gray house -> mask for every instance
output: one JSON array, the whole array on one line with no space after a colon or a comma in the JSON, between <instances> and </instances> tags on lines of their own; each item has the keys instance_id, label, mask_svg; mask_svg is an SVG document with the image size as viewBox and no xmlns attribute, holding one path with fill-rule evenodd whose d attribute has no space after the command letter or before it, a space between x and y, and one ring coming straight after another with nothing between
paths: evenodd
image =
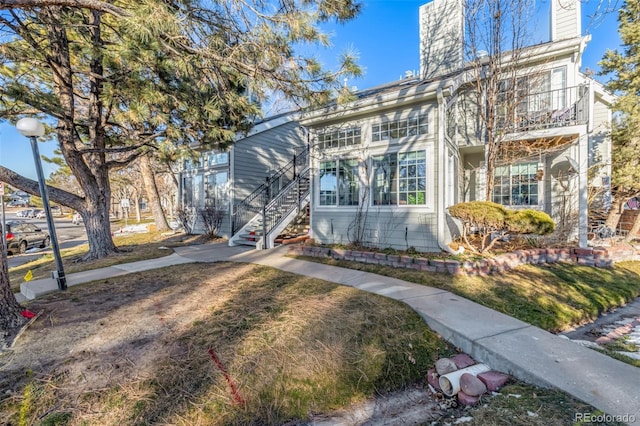
<instances>
[{"instance_id":1,"label":"gray house","mask_svg":"<svg viewBox=\"0 0 640 426\"><path fill-rule=\"evenodd\" d=\"M193 210L195 231L203 229L196 212L209 206L221 207L226 214L219 234L228 238L230 244L250 244L262 249L272 247L276 237L297 214L309 207L311 236L321 243L356 243L374 247L434 251L446 250L459 231L446 209L459 201L485 200L487 176L487 129L479 117L477 74L484 56L479 52L473 63L464 61L462 38L465 33L462 3L457 0L434 0L420 7L420 74L357 93L357 100L345 105L334 104L310 112L278 116L257 124L250 134L238 138L229 152L205 152L197 164L187 164L181 175L181 205ZM493 102L500 155L495 162L491 200L512 208L533 208L549 213L568 237L577 239L580 246L587 246L589 190L599 189L605 201L608 188L611 144L607 132L614 99L601 85L580 71L581 57L589 38L581 35L579 0L552 0L551 5L550 41L516 52L504 52L500 58L505 76L500 75L498 94Z\"/></svg>"},{"instance_id":2,"label":"gray house","mask_svg":"<svg viewBox=\"0 0 640 426\"><path fill-rule=\"evenodd\" d=\"M204 233L205 229L201 212L209 207L223 211L224 215L218 234L231 240L231 244L247 244L262 247L261 237L264 229L261 220L264 206L278 197L290 182L293 174L307 168L307 135L296 120L298 115L291 113L269 118L256 124L248 134L240 135L228 151L202 151L198 160L185 162L179 174L179 206L190 213L194 233ZM279 205L279 211L284 212L283 206ZM296 204L295 209L302 208Z\"/></svg>"},{"instance_id":3,"label":"gray house","mask_svg":"<svg viewBox=\"0 0 640 426\"><path fill-rule=\"evenodd\" d=\"M406 79L357 93L358 99L349 104L329 106L306 114L301 121L311 134L311 236L321 243L357 243L375 247L435 251L446 250L458 230L446 208L458 202L485 199L487 140L484 125L478 118L477 93L474 76L478 69L463 61L463 8L457 0L434 0L420 8L421 36L421 75L409 74ZM580 71L581 55L589 39L580 34L580 1L552 0L551 5L551 38L549 42L527 47L517 54L506 51L500 59L511 72L499 81L500 91L495 101L496 125L502 155L495 164L492 200L512 208L532 208L548 212L582 246L587 246L588 188L599 187L606 193L609 177L610 142L606 129L611 120L612 96L598 83ZM601 167L589 179L587 171L598 163Z\"/></svg>"}]
</instances>

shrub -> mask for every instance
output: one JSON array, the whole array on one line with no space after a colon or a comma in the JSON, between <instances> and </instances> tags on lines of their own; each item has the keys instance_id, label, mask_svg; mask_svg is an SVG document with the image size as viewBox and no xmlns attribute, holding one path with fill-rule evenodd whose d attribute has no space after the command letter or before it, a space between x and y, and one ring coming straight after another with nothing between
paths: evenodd
<instances>
[{"instance_id":1,"label":"shrub","mask_svg":"<svg viewBox=\"0 0 640 426\"><path fill-rule=\"evenodd\" d=\"M195 224L196 216L194 208L187 207L183 208L178 208L176 211L176 216L178 221L187 234L191 235L193 232L193 228Z\"/></svg>"},{"instance_id":2,"label":"shrub","mask_svg":"<svg viewBox=\"0 0 640 426\"><path fill-rule=\"evenodd\" d=\"M551 233L555 230L555 223L548 214L540 211L529 209L524 210L510 211L507 218L506 222L508 230L513 233L524 234L528 234L547 235Z\"/></svg>"},{"instance_id":3,"label":"shrub","mask_svg":"<svg viewBox=\"0 0 640 426\"><path fill-rule=\"evenodd\" d=\"M473 223L473 226L484 228L497 229L501 229L505 227L505 223L508 213L506 209L501 205L496 203L484 201L470 201L472 202L459 203L450 207L449 211L452 216L459 219L463 222Z\"/></svg>"},{"instance_id":4,"label":"shrub","mask_svg":"<svg viewBox=\"0 0 640 426\"><path fill-rule=\"evenodd\" d=\"M519 234L530 234L545 235L551 233L555 228L555 223L548 214L531 209L512 211L497 203L482 201L474 201L470 202L459 203L450 207L449 212L453 217L458 219L463 223L462 236L466 244L474 253L487 253L497 241L505 237L510 233ZM467 238L474 229L480 236L480 247L476 248Z\"/></svg>"},{"instance_id":5,"label":"shrub","mask_svg":"<svg viewBox=\"0 0 640 426\"><path fill-rule=\"evenodd\" d=\"M226 209L221 208L213 206L207 206L199 210L200 217L202 218L202 222L205 229L206 234L210 237L218 237L223 219L226 212Z\"/></svg>"}]
</instances>

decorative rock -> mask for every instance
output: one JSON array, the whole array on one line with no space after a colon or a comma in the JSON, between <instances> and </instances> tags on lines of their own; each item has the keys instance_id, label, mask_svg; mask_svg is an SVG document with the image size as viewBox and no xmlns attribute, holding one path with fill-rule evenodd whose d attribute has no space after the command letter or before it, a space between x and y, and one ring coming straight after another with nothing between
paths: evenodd
<instances>
[{"instance_id":1,"label":"decorative rock","mask_svg":"<svg viewBox=\"0 0 640 426\"><path fill-rule=\"evenodd\" d=\"M472 406L477 404L480 398L479 396L471 396L462 391L459 391L457 395L458 400L460 404L468 406Z\"/></svg>"},{"instance_id":2,"label":"decorative rock","mask_svg":"<svg viewBox=\"0 0 640 426\"><path fill-rule=\"evenodd\" d=\"M460 353L450 358L455 364L457 367L457 369L462 369L470 366L476 364L476 362L468 355L464 353Z\"/></svg>"},{"instance_id":3,"label":"decorative rock","mask_svg":"<svg viewBox=\"0 0 640 426\"><path fill-rule=\"evenodd\" d=\"M509 380L509 376L505 374L493 371L477 374L477 378L485 384L488 391L493 392L497 391L500 388Z\"/></svg>"},{"instance_id":4,"label":"decorative rock","mask_svg":"<svg viewBox=\"0 0 640 426\"><path fill-rule=\"evenodd\" d=\"M466 395L473 396L479 396L486 392L487 388L485 384L477 377L473 375L468 373L464 373L460 378L460 388Z\"/></svg>"},{"instance_id":5,"label":"decorative rock","mask_svg":"<svg viewBox=\"0 0 640 426\"><path fill-rule=\"evenodd\" d=\"M435 364L435 368L438 374L439 375L443 375L457 370L458 369L456 365L451 359L447 358L442 358L437 360Z\"/></svg>"},{"instance_id":6,"label":"decorative rock","mask_svg":"<svg viewBox=\"0 0 640 426\"><path fill-rule=\"evenodd\" d=\"M427 381L436 391L440 392L441 390L439 383L439 376L434 368L433 369L429 369L427 373Z\"/></svg>"}]
</instances>

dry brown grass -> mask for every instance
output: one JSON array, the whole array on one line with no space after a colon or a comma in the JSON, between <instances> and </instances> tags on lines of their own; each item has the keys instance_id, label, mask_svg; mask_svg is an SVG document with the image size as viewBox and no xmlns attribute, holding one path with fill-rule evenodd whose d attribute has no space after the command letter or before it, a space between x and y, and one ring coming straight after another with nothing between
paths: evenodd
<instances>
[{"instance_id":1,"label":"dry brown grass","mask_svg":"<svg viewBox=\"0 0 640 426\"><path fill-rule=\"evenodd\" d=\"M66 293L55 293L33 302L29 309L45 312L18 340L12 354L0 360L2 372L1 387L12 391L0 404L0 423L33 424L49 419L70 425L174 424L185 425L247 424L281 424L289 420L304 419L314 412L326 412L386 391L399 389L420 379L437 357L448 354L452 349L434 334L413 311L402 304L346 287L257 266L221 263L208 265L182 265L72 287ZM221 364L217 366L208 350L212 350ZM232 391L231 382L237 387L237 395Z\"/></svg>"},{"instance_id":2,"label":"dry brown grass","mask_svg":"<svg viewBox=\"0 0 640 426\"><path fill-rule=\"evenodd\" d=\"M188 235L184 234L164 235L159 232L149 232L115 237L114 242L120 251L105 258L88 261L82 260L88 251L88 245L84 244L73 248L61 251L65 273L68 274L126 263L163 257L172 253L171 247L209 242L203 235ZM28 271L32 271L33 279L49 278L51 271L56 269L52 253L48 253L35 260L10 269L9 272L12 289L17 292Z\"/></svg>"}]
</instances>

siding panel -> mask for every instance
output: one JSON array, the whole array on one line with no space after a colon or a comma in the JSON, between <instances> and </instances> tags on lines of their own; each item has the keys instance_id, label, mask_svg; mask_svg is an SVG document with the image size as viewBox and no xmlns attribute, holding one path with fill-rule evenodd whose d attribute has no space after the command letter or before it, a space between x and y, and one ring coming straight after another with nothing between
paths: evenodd
<instances>
[{"instance_id":1,"label":"siding panel","mask_svg":"<svg viewBox=\"0 0 640 426\"><path fill-rule=\"evenodd\" d=\"M435 213L425 213L407 209L385 210L371 208L365 216L364 225L364 245L380 249L389 248L404 250L412 247L421 252L440 252L437 241L436 217ZM334 244L349 244L353 242L353 232L356 210L344 211L313 213L317 215L312 220L312 235L319 243Z\"/></svg>"},{"instance_id":2,"label":"siding panel","mask_svg":"<svg viewBox=\"0 0 640 426\"><path fill-rule=\"evenodd\" d=\"M235 203L243 200L259 186L265 182L266 177L271 175L292 160L295 151L303 146L306 142L297 122L291 122L243 139L234 145L234 192L233 199Z\"/></svg>"}]
</instances>

